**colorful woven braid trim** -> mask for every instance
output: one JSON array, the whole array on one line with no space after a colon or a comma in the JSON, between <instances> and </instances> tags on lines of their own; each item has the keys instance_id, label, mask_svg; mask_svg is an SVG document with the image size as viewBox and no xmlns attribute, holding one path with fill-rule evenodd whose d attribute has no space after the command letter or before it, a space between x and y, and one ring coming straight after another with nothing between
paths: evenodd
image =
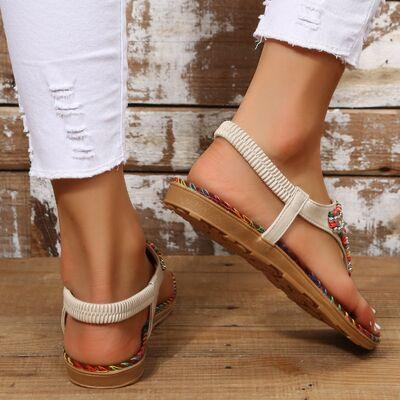
<instances>
[{"instance_id":1,"label":"colorful woven braid trim","mask_svg":"<svg viewBox=\"0 0 400 400\"><path fill-rule=\"evenodd\" d=\"M70 357L64 350L63 355L66 362L76 368L84 370L88 372L95 372L106 373L121 370L133 366L143 359L146 350L145 346L148 339L147 333L148 331L148 320L142 329L142 343L140 348L137 353L128 359L120 363L112 365L93 365L80 362ZM176 300L177 290L177 286L174 274L172 274L173 286L173 293L168 299L161 303L157 304L155 314L156 315L161 312ZM166 270L166 265L158 248L152 243L147 244L151 246L158 256L163 270Z\"/></svg>"},{"instance_id":2,"label":"colorful woven braid trim","mask_svg":"<svg viewBox=\"0 0 400 400\"><path fill-rule=\"evenodd\" d=\"M336 202L336 206L334 210L328 213L328 223L333 233L335 233L340 239L343 246L345 250L345 260L347 269L350 275L351 274L352 268L352 261L349 240L346 227L347 225L344 219L342 205L338 202Z\"/></svg>"},{"instance_id":3,"label":"colorful woven braid trim","mask_svg":"<svg viewBox=\"0 0 400 400\"><path fill-rule=\"evenodd\" d=\"M157 246L152 242L146 241L146 244L154 250L154 251L157 255L159 259L159 262L163 271L164 270L166 269L166 264L161 252Z\"/></svg>"},{"instance_id":4,"label":"colorful woven braid trim","mask_svg":"<svg viewBox=\"0 0 400 400\"><path fill-rule=\"evenodd\" d=\"M359 331L376 343L380 342L380 337L375 335L367 330L365 328L355 321L351 314L347 312L343 306L339 303L336 300L323 285L321 281L302 263L300 261L280 240L277 245L300 266L314 284L320 289L324 296L328 298L331 303L336 306L336 307L348 321L352 323ZM258 224L227 203L218 196L207 191L206 189L198 187L194 184L186 181L178 177L173 177L170 182L178 184L183 187L194 191L207 198L242 220L249 226L261 234L265 232L266 228Z\"/></svg>"},{"instance_id":5,"label":"colorful woven braid trim","mask_svg":"<svg viewBox=\"0 0 400 400\"><path fill-rule=\"evenodd\" d=\"M147 329L148 325L147 324L143 327L142 334L142 344L138 352L133 356L127 360L117 364L111 365L93 365L80 362L72 358L64 351L63 355L66 362L72 366L76 368L84 370L88 372L97 372L106 373L121 370L132 366L136 364L144 358L145 352L145 346L147 339Z\"/></svg>"}]
</instances>

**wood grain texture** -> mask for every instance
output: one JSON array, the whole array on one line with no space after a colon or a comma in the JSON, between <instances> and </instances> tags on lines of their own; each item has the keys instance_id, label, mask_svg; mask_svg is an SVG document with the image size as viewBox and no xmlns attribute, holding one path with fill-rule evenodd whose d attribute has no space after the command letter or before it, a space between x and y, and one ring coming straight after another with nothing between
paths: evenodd
<instances>
[{"instance_id":1,"label":"wood grain texture","mask_svg":"<svg viewBox=\"0 0 400 400\"><path fill-rule=\"evenodd\" d=\"M391 256L400 255L400 210L398 206L398 194L400 190L400 178L327 177L326 181L332 198L340 199L344 206L345 214L351 233L353 253L361 255L384 255ZM169 174L126 174L126 182L132 201L139 213L148 238L158 243L170 253L187 254L221 254L221 248L195 232L188 223L163 206L162 201L165 192L168 186ZM43 180L31 178L31 194L32 204L36 205L32 213L32 256L54 255L59 253L59 246L56 208L49 183ZM35 220L42 221L38 225Z\"/></svg>"},{"instance_id":2,"label":"wood grain texture","mask_svg":"<svg viewBox=\"0 0 400 400\"><path fill-rule=\"evenodd\" d=\"M126 170L135 172L142 171L187 172L198 157L212 141L212 134L221 122L232 117L235 109L144 107L130 107L127 113L126 124L126 144L130 159L126 165ZM321 150L323 167L326 174L377 175L400 175L400 110L344 110L334 109L329 111L326 120L326 128ZM17 116L19 111L14 107L0 108L0 148L2 152L0 159L0 168L18 170L29 168L26 136L22 133L22 124Z\"/></svg>"},{"instance_id":3,"label":"wood grain texture","mask_svg":"<svg viewBox=\"0 0 400 400\"><path fill-rule=\"evenodd\" d=\"M133 103L164 104L237 105L246 90L258 60L260 49L255 52L255 41L252 36L263 8L260 0L176 0L172 6L169 0L127 0L129 68L129 101ZM397 106L400 102L400 60L399 56L400 30L400 2L390 0L383 8L383 14L376 19L361 60L360 71L347 71L332 102L333 107L368 107ZM0 39L0 103L15 103L14 82L6 49L4 32Z\"/></svg>"},{"instance_id":4,"label":"wood grain texture","mask_svg":"<svg viewBox=\"0 0 400 400\"><path fill-rule=\"evenodd\" d=\"M223 399L236 400L248 399L285 400L323 399L338 400L397 400L400 395L400 315L398 306L400 299L398 288L400 277L398 266L400 259L376 258L356 258L354 277L363 293L378 311L378 319L383 328L383 341L376 351L369 353L359 350L332 330L299 309L258 273L237 257L167 257L167 265L177 276L179 295L176 311L153 334L143 380L136 385L114 391L97 391L78 388L67 381L61 357L62 341L59 319L61 307L61 288L57 259L0 260L0 271L4 284L0 286L0 322L2 329L0 348L0 398L15 400L76 399L124 399L132 397L150 400L164 399L169 400L204 399L217 400ZM21 296L29 286L29 296Z\"/></svg>"},{"instance_id":5,"label":"wood grain texture","mask_svg":"<svg viewBox=\"0 0 400 400\"><path fill-rule=\"evenodd\" d=\"M128 110L126 138L130 158L126 166L128 184L133 202L137 205L148 234L173 252L221 253L221 249L193 232L187 224L162 208L160 201L166 187L166 180L172 172L185 173L210 142L212 133L222 120L230 118L246 89L256 65L260 51L254 51L253 31L263 10L260 0L176 0L173 5L166 0L127 0L129 69L129 102L138 104ZM375 19L362 56L360 70L346 72L332 102L326 121L326 131L322 144L322 163L329 187L345 204L352 232L354 253L376 255L399 255L400 251L398 198L400 167L400 89L400 1L387 1L379 18ZM27 138L23 135L21 121L17 118L15 84L8 56L4 33L0 28L0 104L7 105L0 108L0 199L0 256L56 255L60 252L56 213L50 185L33 181L29 200Z\"/></svg>"},{"instance_id":6,"label":"wood grain texture","mask_svg":"<svg viewBox=\"0 0 400 400\"><path fill-rule=\"evenodd\" d=\"M0 257L27 257L30 253L30 224L29 193L29 179L26 174L4 173L0 173Z\"/></svg>"},{"instance_id":7,"label":"wood grain texture","mask_svg":"<svg viewBox=\"0 0 400 400\"><path fill-rule=\"evenodd\" d=\"M28 147L28 137L23 131L22 119L17 107L2 107L0 110L0 148L1 152L0 161L0 169L5 170L16 170L27 169L29 168Z\"/></svg>"}]
</instances>

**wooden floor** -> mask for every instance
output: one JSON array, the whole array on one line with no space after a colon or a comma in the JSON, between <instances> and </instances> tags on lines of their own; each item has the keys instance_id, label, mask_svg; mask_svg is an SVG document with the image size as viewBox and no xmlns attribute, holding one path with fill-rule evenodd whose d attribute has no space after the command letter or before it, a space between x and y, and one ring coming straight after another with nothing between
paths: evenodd
<instances>
[{"instance_id":1,"label":"wooden floor","mask_svg":"<svg viewBox=\"0 0 400 400\"><path fill-rule=\"evenodd\" d=\"M150 351L144 379L134 386L116 390L104 391L88 390L77 387L67 381L61 358L62 341L59 321L61 290L56 259L0 260L1 285L0 290L0 399L174 399L288 399L371 400L400 399L400 259L356 259L355 278L360 288L372 305L377 308L379 321L383 327L383 341L377 351L370 353L357 349L328 327L306 315L244 262L235 257L181 257L169 257L169 267L176 272L180 299L173 316L155 331L150 344Z\"/></svg>"}]
</instances>

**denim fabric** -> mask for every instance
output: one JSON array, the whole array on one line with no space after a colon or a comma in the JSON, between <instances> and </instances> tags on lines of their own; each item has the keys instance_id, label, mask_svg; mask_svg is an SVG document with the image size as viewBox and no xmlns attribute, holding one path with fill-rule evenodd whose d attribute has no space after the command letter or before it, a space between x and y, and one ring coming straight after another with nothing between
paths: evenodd
<instances>
[{"instance_id":1,"label":"denim fabric","mask_svg":"<svg viewBox=\"0 0 400 400\"><path fill-rule=\"evenodd\" d=\"M103 172L126 161L124 125L124 117L127 101L127 42L125 22L125 0L0 0L0 6L13 70L18 88L25 129L29 137L29 151L31 162L30 175L49 179L89 177ZM361 52L364 37L368 33L370 22L381 0L268 0L255 34L260 40L271 38L285 41L291 44L332 53L350 65L356 66Z\"/></svg>"},{"instance_id":2,"label":"denim fabric","mask_svg":"<svg viewBox=\"0 0 400 400\"><path fill-rule=\"evenodd\" d=\"M382 0L265 0L265 14L260 16L260 20L254 36L260 40L267 39L274 39L286 42L292 45L331 53L342 60L351 67L357 67L364 41L369 32L372 19L379 10Z\"/></svg>"},{"instance_id":3,"label":"denim fabric","mask_svg":"<svg viewBox=\"0 0 400 400\"><path fill-rule=\"evenodd\" d=\"M21 108L24 113L25 127L29 133L31 164L30 175L44 178L87 177L103 172L125 161L124 146L124 112L126 107L127 61L125 18L125 0L0 0L1 11L13 70L19 94Z\"/></svg>"}]
</instances>

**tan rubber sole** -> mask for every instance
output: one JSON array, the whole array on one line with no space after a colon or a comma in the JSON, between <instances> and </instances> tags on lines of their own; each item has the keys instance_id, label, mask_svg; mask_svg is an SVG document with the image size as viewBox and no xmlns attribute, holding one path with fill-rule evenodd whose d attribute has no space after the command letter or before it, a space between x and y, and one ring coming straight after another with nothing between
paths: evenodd
<instances>
[{"instance_id":1,"label":"tan rubber sole","mask_svg":"<svg viewBox=\"0 0 400 400\"><path fill-rule=\"evenodd\" d=\"M121 370L109 372L88 372L74 367L64 360L64 361L70 381L76 385L88 388L96 388L109 389L127 386L135 383L140 380L144 372L144 365L146 357L146 352L142 359L137 363L130 367L125 368ZM160 324L163 320L167 318L173 310L176 303L176 297L166 308L156 314L154 321L154 327Z\"/></svg>"},{"instance_id":2,"label":"tan rubber sole","mask_svg":"<svg viewBox=\"0 0 400 400\"><path fill-rule=\"evenodd\" d=\"M196 230L200 231L229 250L245 258L252 266L261 271L275 286L284 291L287 296L314 317L326 323L344 335L355 344L371 351L378 344L358 330L356 326L344 316L340 310L329 301L296 262L289 257L282 249L277 246L269 244L261 238L261 234L236 216L206 197L191 189L186 188L172 181L164 200L167 207L173 210L193 225Z\"/></svg>"}]
</instances>

